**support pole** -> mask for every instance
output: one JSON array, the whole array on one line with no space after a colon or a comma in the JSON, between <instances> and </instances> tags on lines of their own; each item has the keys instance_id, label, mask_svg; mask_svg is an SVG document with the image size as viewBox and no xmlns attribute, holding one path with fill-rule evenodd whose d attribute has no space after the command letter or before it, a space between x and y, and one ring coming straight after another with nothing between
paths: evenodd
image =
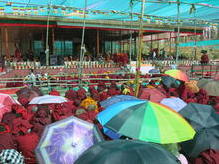
<instances>
[{"instance_id":1,"label":"support pole","mask_svg":"<svg viewBox=\"0 0 219 164\"><path fill-rule=\"evenodd\" d=\"M147 0L142 0L141 11L141 16L139 18L139 40L138 38L139 43L138 50L137 61L136 68L135 83L135 96L138 96L140 85L140 80L139 82L140 76L141 60L142 60L141 58L142 54L141 56L142 51L142 47L143 31L143 18L145 6L145 1Z\"/></svg>"},{"instance_id":2,"label":"support pole","mask_svg":"<svg viewBox=\"0 0 219 164\"><path fill-rule=\"evenodd\" d=\"M96 41L97 41L96 44L97 55L101 54L100 53L100 42L99 29L97 29L97 33L96 38L97 36Z\"/></svg>"},{"instance_id":3,"label":"support pole","mask_svg":"<svg viewBox=\"0 0 219 164\"><path fill-rule=\"evenodd\" d=\"M172 33L170 31L170 47L169 52L170 54L168 55L171 55L172 47Z\"/></svg>"},{"instance_id":4,"label":"support pole","mask_svg":"<svg viewBox=\"0 0 219 164\"><path fill-rule=\"evenodd\" d=\"M196 8L194 12L195 22L194 20L195 26L195 30L194 28L195 32L195 43L194 52L195 60L197 60L197 28L196 15Z\"/></svg>"},{"instance_id":5,"label":"support pole","mask_svg":"<svg viewBox=\"0 0 219 164\"><path fill-rule=\"evenodd\" d=\"M45 52L46 56L46 66L49 66L49 26L50 18L51 4L51 0L50 0L48 6L48 13L47 22L46 37L46 48Z\"/></svg>"},{"instance_id":6,"label":"support pole","mask_svg":"<svg viewBox=\"0 0 219 164\"><path fill-rule=\"evenodd\" d=\"M55 29L53 27L52 32L52 52L54 55L55 48L54 43L55 45Z\"/></svg>"},{"instance_id":7,"label":"support pole","mask_svg":"<svg viewBox=\"0 0 219 164\"><path fill-rule=\"evenodd\" d=\"M9 49L9 45L8 42L9 44L8 33L8 29L6 26L4 29L5 33L4 31L5 35L5 54L8 60L10 57Z\"/></svg>"},{"instance_id":8,"label":"support pole","mask_svg":"<svg viewBox=\"0 0 219 164\"><path fill-rule=\"evenodd\" d=\"M3 56L3 48L4 34L4 27L1 27L1 56Z\"/></svg>"},{"instance_id":9,"label":"support pole","mask_svg":"<svg viewBox=\"0 0 219 164\"><path fill-rule=\"evenodd\" d=\"M133 49L132 51L133 48L132 43L133 45L132 37L133 39L132 34L132 28L133 14L133 4L130 4L131 12L130 17L131 15L130 27L130 31L129 32L130 36L129 43L129 62L131 67L132 53Z\"/></svg>"},{"instance_id":10,"label":"support pole","mask_svg":"<svg viewBox=\"0 0 219 164\"><path fill-rule=\"evenodd\" d=\"M180 0L177 0L177 31L176 46L176 65L178 65L178 60L180 52L179 46L180 32Z\"/></svg>"},{"instance_id":11,"label":"support pole","mask_svg":"<svg viewBox=\"0 0 219 164\"><path fill-rule=\"evenodd\" d=\"M80 57L79 67L79 71L78 74L79 72L78 78L79 76L79 86L82 86L82 81L81 77L82 79L83 67L83 62L85 51L86 51L84 43L85 34L86 20L86 12L87 4L87 0L84 0L84 5L83 18L83 22L82 37L81 42Z\"/></svg>"}]
</instances>

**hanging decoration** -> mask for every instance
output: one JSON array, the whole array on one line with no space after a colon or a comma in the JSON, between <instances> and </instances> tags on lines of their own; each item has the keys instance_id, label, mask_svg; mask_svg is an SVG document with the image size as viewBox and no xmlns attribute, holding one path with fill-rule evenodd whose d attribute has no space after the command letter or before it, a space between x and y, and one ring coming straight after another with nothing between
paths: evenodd
<instances>
[{"instance_id":1,"label":"hanging decoration","mask_svg":"<svg viewBox=\"0 0 219 164\"><path fill-rule=\"evenodd\" d=\"M0 15L4 15L5 9L4 7L0 7Z\"/></svg>"},{"instance_id":2,"label":"hanging decoration","mask_svg":"<svg viewBox=\"0 0 219 164\"><path fill-rule=\"evenodd\" d=\"M209 39L216 39L218 35L218 30L217 26L219 26L217 24L213 24L204 28L203 33L204 39L208 40Z\"/></svg>"},{"instance_id":3,"label":"hanging decoration","mask_svg":"<svg viewBox=\"0 0 219 164\"><path fill-rule=\"evenodd\" d=\"M21 16L32 15L41 15L46 16L48 8L46 5L38 5L25 7L22 3L16 2L7 2L5 6L0 9L0 14L17 15ZM53 10L53 15L56 16L81 17L82 19L83 15L83 8L81 8L65 6L52 5L51 7ZM166 25L175 25L176 21L177 20L173 17L167 17L148 15L144 14L143 17L144 21L151 24ZM115 10L105 10L87 9L86 12L86 17L90 17L96 15L118 15L130 17L130 12L127 12ZM217 33L217 31L214 27L210 27L212 23L205 20L199 19L195 19L197 25L206 26L207 24L207 26L204 33L209 36L209 31L213 32L213 34ZM194 21L194 19L188 18L181 18L179 21L181 25L186 24L186 25L190 24L192 25ZM199 4L191 4L191 6L189 12L191 14L197 11L196 6L197 5L201 5ZM132 20L136 20L139 19L140 13L133 12L132 15ZM130 3L133 4L139 1L140 0L131 0ZM10 9L6 12L5 8ZM8 12L11 10L12 8L12 12ZM209 26L210 29L208 29Z\"/></svg>"}]
</instances>

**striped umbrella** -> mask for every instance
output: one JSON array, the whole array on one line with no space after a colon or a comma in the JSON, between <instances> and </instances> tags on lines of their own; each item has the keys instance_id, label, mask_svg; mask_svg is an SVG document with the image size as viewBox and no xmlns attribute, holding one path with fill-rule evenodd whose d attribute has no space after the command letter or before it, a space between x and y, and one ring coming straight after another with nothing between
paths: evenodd
<instances>
[{"instance_id":1,"label":"striped umbrella","mask_svg":"<svg viewBox=\"0 0 219 164\"><path fill-rule=\"evenodd\" d=\"M195 134L194 130L188 122L180 115L176 112L166 106L156 103L148 101L138 100L131 100L127 101L120 102L110 106L100 113L97 116L98 121L104 126L118 133L128 137L145 141L159 143L163 144L174 143L185 141L193 138Z\"/></svg>"}]
</instances>

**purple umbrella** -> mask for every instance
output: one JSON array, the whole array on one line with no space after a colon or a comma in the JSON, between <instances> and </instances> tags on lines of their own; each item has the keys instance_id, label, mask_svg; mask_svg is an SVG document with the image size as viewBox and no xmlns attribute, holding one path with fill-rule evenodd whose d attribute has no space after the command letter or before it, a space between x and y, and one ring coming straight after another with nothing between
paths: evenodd
<instances>
[{"instance_id":1,"label":"purple umbrella","mask_svg":"<svg viewBox=\"0 0 219 164\"><path fill-rule=\"evenodd\" d=\"M95 125L77 118L72 116L68 118L54 123L47 126L44 131L40 141L35 151L39 162L40 163L53 164L51 163L61 164L65 164L74 163L75 160L86 150L93 145L101 141L103 141L103 139Z\"/></svg>"}]
</instances>

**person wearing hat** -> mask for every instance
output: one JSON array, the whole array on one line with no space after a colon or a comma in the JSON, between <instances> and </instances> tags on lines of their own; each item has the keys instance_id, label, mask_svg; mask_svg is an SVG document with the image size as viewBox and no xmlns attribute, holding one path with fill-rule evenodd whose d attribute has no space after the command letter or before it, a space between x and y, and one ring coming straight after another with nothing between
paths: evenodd
<instances>
[{"instance_id":1,"label":"person wearing hat","mask_svg":"<svg viewBox=\"0 0 219 164\"><path fill-rule=\"evenodd\" d=\"M201 64L208 64L209 62L209 58L206 50L202 50L201 52L203 55L201 57Z\"/></svg>"}]
</instances>

